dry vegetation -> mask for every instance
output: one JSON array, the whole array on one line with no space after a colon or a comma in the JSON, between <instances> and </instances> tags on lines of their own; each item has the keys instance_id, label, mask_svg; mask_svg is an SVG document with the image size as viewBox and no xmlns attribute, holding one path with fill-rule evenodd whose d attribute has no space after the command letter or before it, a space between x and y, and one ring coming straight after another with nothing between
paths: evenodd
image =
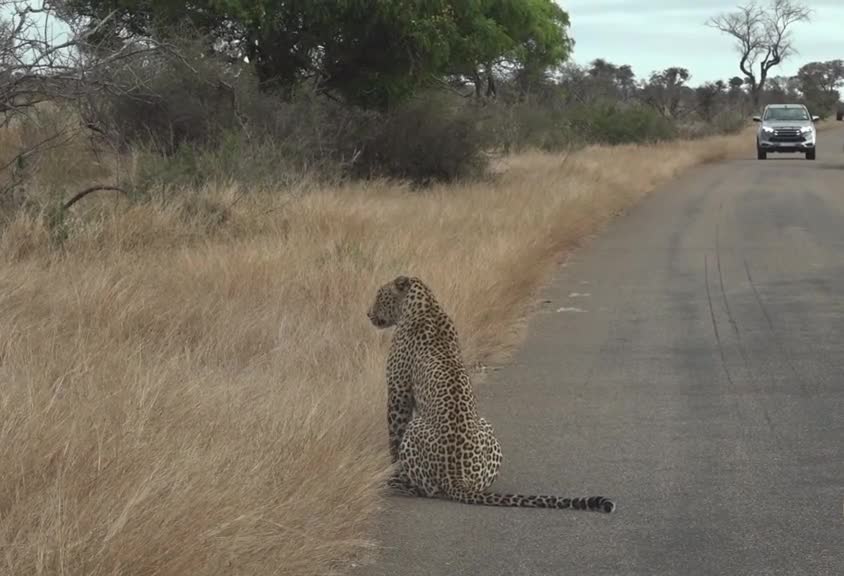
<instances>
[{"instance_id":1,"label":"dry vegetation","mask_svg":"<svg viewBox=\"0 0 844 576\"><path fill-rule=\"evenodd\" d=\"M456 319L469 363L496 361L517 341L527 304L560 253L658 185L692 165L753 151L746 134L650 147L588 148L567 157L533 152L508 158L490 181L447 185L420 193L382 180L330 188L307 182L283 193L242 194L235 184L173 194L174 199L135 203L107 194L78 203L60 248L52 247L43 220L22 211L4 226L0 249L0 573L17 576L41 574L130 575L286 574L321 575L344 572L351 558L371 551L371 521L381 502L379 487L388 467L383 369L389 334L375 331L364 314L376 286L402 272L423 276Z\"/></svg>"}]
</instances>

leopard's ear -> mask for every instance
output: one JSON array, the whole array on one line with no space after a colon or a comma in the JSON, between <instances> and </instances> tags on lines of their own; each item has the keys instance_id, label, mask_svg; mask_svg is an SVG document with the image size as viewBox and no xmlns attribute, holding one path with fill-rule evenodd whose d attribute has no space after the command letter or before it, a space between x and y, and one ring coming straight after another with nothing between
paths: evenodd
<instances>
[{"instance_id":1,"label":"leopard's ear","mask_svg":"<svg viewBox=\"0 0 844 576\"><path fill-rule=\"evenodd\" d=\"M394 284L399 292L406 292L409 288L411 283L410 279L406 276L399 276L394 280Z\"/></svg>"}]
</instances>

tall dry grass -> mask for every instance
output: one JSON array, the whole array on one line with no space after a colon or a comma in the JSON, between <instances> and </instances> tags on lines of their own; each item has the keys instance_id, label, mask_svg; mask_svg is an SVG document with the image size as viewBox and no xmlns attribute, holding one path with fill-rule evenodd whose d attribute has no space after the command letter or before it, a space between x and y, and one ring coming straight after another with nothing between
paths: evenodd
<instances>
[{"instance_id":1,"label":"tall dry grass","mask_svg":"<svg viewBox=\"0 0 844 576\"><path fill-rule=\"evenodd\" d=\"M281 195L242 195L233 185L174 195L176 200L133 205L110 197L82 201L60 250L50 246L50 235L39 219L22 214L6 225L0 242L0 573L10 575L320 575L344 573L353 557L372 552L371 522L382 501L379 489L388 467L383 369L389 335L371 327L364 313L377 286L400 273L422 276L456 320L469 363L500 360L518 340L525 308L560 252L662 183L694 164L752 151L743 135L649 147L589 148L567 158L535 152L505 159L491 181L440 187L421 194L385 181L330 189L311 184Z\"/></svg>"}]
</instances>

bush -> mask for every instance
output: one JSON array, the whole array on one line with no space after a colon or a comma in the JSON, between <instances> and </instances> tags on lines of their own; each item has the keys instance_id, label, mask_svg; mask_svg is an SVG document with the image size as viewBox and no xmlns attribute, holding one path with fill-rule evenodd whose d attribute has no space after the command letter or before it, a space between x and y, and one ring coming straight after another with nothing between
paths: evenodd
<instances>
[{"instance_id":1,"label":"bush","mask_svg":"<svg viewBox=\"0 0 844 576\"><path fill-rule=\"evenodd\" d=\"M184 61L163 55L136 60L115 79L121 89L111 94L105 93L90 104L85 113L92 123L111 133L120 147L124 149L136 145L151 146L165 153L172 153L183 144L196 145L209 145L216 141L221 132L233 129L237 125L236 96L231 83L236 81L219 63L193 56L188 52Z\"/></svg>"},{"instance_id":2,"label":"bush","mask_svg":"<svg viewBox=\"0 0 844 576\"><path fill-rule=\"evenodd\" d=\"M417 183L427 183L433 181L449 181L480 173L486 167L486 158L484 154L489 138L476 103L446 93L426 93L396 110L386 114L369 127L370 131L362 136L363 146L355 164L355 175L364 177L381 176L410 180Z\"/></svg>"},{"instance_id":3,"label":"bush","mask_svg":"<svg viewBox=\"0 0 844 576\"><path fill-rule=\"evenodd\" d=\"M338 114L336 118L326 114L322 103L299 102L291 104L276 102L275 110L266 114L264 124L251 123L228 130L220 131L213 142L205 144L183 142L170 153L164 154L153 145L138 148L134 187L141 191L168 186L199 186L206 182L236 182L250 188L270 187L289 184L298 180L306 173L315 174L326 180L336 180L344 175L355 152L360 146L357 126L363 121L351 111L345 116Z\"/></svg>"},{"instance_id":4,"label":"bush","mask_svg":"<svg viewBox=\"0 0 844 576\"><path fill-rule=\"evenodd\" d=\"M142 192L160 184L197 186L206 181L237 180L248 185L273 184L300 176L305 171L331 177L338 175L360 149L368 126L377 124L373 119L374 114L306 92L291 95L287 100L259 90L254 71L247 65L231 66L186 52L182 59L158 58L154 64L157 72L151 80L129 90L131 79L148 73L149 62L138 62L133 65L140 68L123 80L126 89L116 94L103 94L85 108L86 116L103 129L122 150L135 150L137 160L134 187Z\"/></svg>"},{"instance_id":5,"label":"bush","mask_svg":"<svg viewBox=\"0 0 844 576\"><path fill-rule=\"evenodd\" d=\"M242 133L247 140L258 142L268 138L284 141L288 150L302 150L311 157L333 154L332 141L341 142L355 119L362 125L365 114L342 104L304 92L287 94L288 98L260 91L254 68L246 63L229 63L203 54L201 41L189 39L175 47L177 57L168 52L150 56L146 55L128 63L112 82L119 88L111 93L104 93L93 99L85 111L93 123L110 132L124 148L138 146L165 154L175 154L184 147L215 147L226 142L228 135L234 132Z\"/></svg>"},{"instance_id":6,"label":"bush","mask_svg":"<svg viewBox=\"0 0 844 576\"><path fill-rule=\"evenodd\" d=\"M678 127L670 120L665 118L650 108L640 105L623 104L606 100L584 104L561 105L558 99L529 100L507 104L498 104L492 107L496 116L494 132L497 144L505 151L535 148L550 151L575 148L591 144L605 144L650 143L673 139L680 135Z\"/></svg>"},{"instance_id":7,"label":"bush","mask_svg":"<svg viewBox=\"0 0 844 576\"><path fill-rule=\"evenodd\" d=\"M490 108L495 117L490 127L497 146L504 152L513 152L529 148L533 148L549 151L561 150L569 147L574 143L571 130L571 124L565 112L546 103L531 100L509 104L498 103Z\"/></svg>"},{"instance_id":8,"label":"bush","mask_svg":"<svg viewBox=\"0 0 844 576\"><path fill-rule=\"evenodd\" d=\"M677 136L677 130L673 123L650 108L638 105L627 107L609 104L581 105L571 111L570 120L574 134L579 138L595 144L607 144L612 145L634 143L652 143L672 139Z\"/></svg>"},{"instance_id":9,"label":"bush","mask_svg":"<svg viewBox=\"0 0 844 576\"><path fill-rule=\"evenodd\" d=\"M304 171L315 172L322 176L391 177L418 182L447 181L477 173L486 164L483 151L487 143L475 103L450 94L424 93L391 112L382 113L366 110L303 90L280 95L259 91L255 71L249 65L224 63L201 54L201 42L188 40L178 48L179 59L164 55L131 63L131 71L119 79L126 88L115 95L103 95L86 111L96 124L106 128L123 148L142 149L135 186L144 190L163 182L173 185L197 185L206 180L236 179L251 184L276 181Z\"/></svg>"},{"instance_id":10,"label":"bush","mask_svg":"<svg viewBox=\"0 0 844 576\"><path fill-rule=\"evenodd\" d=\"M739 111L735 111L727 110L716 115L712 122L715 132L719 134L731 134L736 133L743 129L747 124L748 118Z\"/></svg>"},{"instance_id":11,"label":"bush","mask_svg":"<svg viewBox=\"0 0 844 576\"><path fill-rule=\"evenodd\" d=\"M242 124L230 129L218 129L212 141L183 141L164 152L154 144L144 144L139 152L134 187L143 191L167 186L198 186L207 181L235 181L251 187L283 184L299 178L303 172L311 172L329 180L348 176L368 178L383 177L409 180L421 184L437 181L449 181L478 174L486 165L485 150L490 140L479 111L474 103L443 94L428 94L390 113L378 113L340 104L327 99L304 94L287 103L270 96L248 92L239 88L238 110Z\"/></svg>"}]
</instances>

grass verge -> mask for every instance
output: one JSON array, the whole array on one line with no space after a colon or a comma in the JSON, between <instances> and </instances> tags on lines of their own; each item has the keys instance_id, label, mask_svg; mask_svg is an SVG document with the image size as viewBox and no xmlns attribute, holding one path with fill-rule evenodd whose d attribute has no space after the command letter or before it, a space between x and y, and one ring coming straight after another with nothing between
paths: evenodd
<instances>
[{"instance_id":1,"label":"grass verge","mask_svg":"<svg viewBox=\"0 0 844 576\"><path fill-rule=\"evenodd\" d=\"M240 194L236 186L215 186L137 205L109 195L81 202L66 219L61 249L56 249L42 220L22 213L7 224L0 240L0 531L0 567L7 574L165 575L274 574L321 575L343 573L350 557L372 552L371 523L382 501L378 490L388 466L383 369L389 336L369 326L365 312L377 286L402 272L424 277L456 321L468 363L501 361L519 340L524 312L561 251L593 232L662 183L694 165L752 151L746 134L645 147L587 148L568 157L532 152L505 159L489 181L437 187L421 193L384 181L325 188L307 184L284 195Z\"/></svg>"}]
</instances>

